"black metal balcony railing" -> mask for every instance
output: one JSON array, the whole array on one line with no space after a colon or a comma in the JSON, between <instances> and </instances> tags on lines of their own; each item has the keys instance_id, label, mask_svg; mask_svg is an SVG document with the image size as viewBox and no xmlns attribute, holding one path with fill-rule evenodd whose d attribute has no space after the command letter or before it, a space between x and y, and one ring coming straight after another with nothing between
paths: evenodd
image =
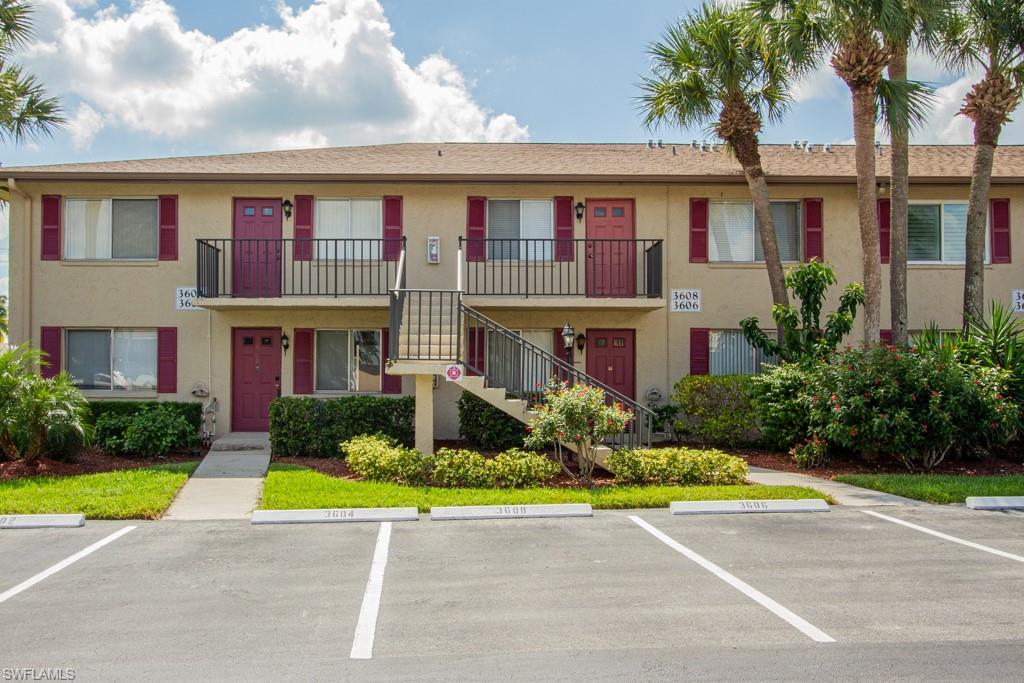
<instances>
[{"instance_id":1,"label":"black metal balcony railing","mask_svg":"<svg viewBox=\"0 0 1024 683\"><path fill-rule=\"evenodd\" d=\"M659 298L663 296L663 241L652 239L481 239L460 237L460 245L465 261L464 289L468 295L571 296L601 298Z\"/></svg>"},{"instance_id":2,"label":"black metal balcony railing","mask_svg":"<svg viewBox=\"0 0 1024 683\"><path fill-rule=\"evenodd\" d=\"M337 297L341 296L386 295L395 283L406 241L402 239L366 239L218 238L197 240L197 295L204 298L230 297L241 298L294 296Z\"/></svg>"}]
</instances>

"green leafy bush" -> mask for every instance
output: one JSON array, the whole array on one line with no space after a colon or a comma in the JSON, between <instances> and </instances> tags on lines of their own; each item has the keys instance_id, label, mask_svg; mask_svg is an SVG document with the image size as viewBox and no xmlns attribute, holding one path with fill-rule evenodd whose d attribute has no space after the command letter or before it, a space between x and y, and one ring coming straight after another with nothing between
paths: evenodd
<instances>
[{"instance_id":1,"label":"green leafy bush","mask_svg":"<svg viewBox=\"0 0 1024 683\"><path fill-rule=\"evenodd\" d=\"M756 441L758 434L749 395L751 376L739 375L724 376L690 375L680 379L674 386L673 400L679 406L680 416L674 426L680 437L694 439L704 445L735 447Z\"/></svg>"},{"instance_id":2,"label":"green leafy bush","mask_svg":"<svg viewBox=\"0 0 1024 683\"><path fill-rule=\"evenodd\" d=\"M108 453L123 453L124 436L136 413L110 411L100 414L96 420L94 432L94 443Z\"/></svg>"},{"instance_id":3,"label":"green leafy bush","mask_svg":"<svg viewBox=\"0 0 1024 683\"><path fill-rule=\"evenodd\" d=\"M442 448L435 453L433 460L432 481L437 485L449 487L461 487L480 488L493 487L495 483L495 473L488 460L479 453L467 450Z\"/></svg>"},{"instance_id":4,"label":"green leafy bush","mask_svg":"<svg viewBox=\"0 0 1024 683\"><path fill-rule=\"evenodd\" d=\"M491 450L522 447L527 434L526 425L483 400L467 391L464 391L458 403L459 435L476 447Z\"/></svg>"},{"instance_id":5,"label":"green leafy bush","mask_svg":"<svg viewBox=\"0 0 1024 683\"><path fill-rule=\"evenodd\" d=\"M395 440L387 437L366 435L353 438L341 444L341 451L345 455L350 469L359 476L370 481L389 482L414 485L425 484L431 471L431 458L422 454L416 450L399 445Z\"/></svg>"},{"instance_id":6,"label":"green leafy bush","mask_svg":"<svg viewBox=\"0 0 1024 683\"><path fill-rule=\"evenodd\" d=\"M559 471L560 467L558 463L541 453L537 453L514 448L510 448L489 462L494 472L494 478L498 486L513 488L534 486L542 484L552 479Z\"/></svg>"},{"instance_id":7,"label":"green leafy bush","mask_svg":"<svg viewBox=\"0 0 1024 683\"><path fill-rule=\"evenodd\" d=\"M769 367L760 375L752 376L749 383L749 396L765 446L779 450L786 450L805 439L808 433L807 408L800 395L808 382L808 370L804 364L786 363L781 365Z\"/></svg>"},{"instance_id":8,"label":"green leafy bush","mask_svg":"<svg viewBox=\"0 0 1024 683\"><path fill-rule=\"evenodd\" d=\"M90 423L98 427L101 417L112 414L117 415L132 416L140 412L158 406L178 413L190 423L196 432L203 428L202 403L197 401L158 401L118 400L98 399L89 402Z\"/></svg>"},{"instance_id":9,"label":"green leafy bush","mask_svg":"<svg viewBox=\"0 0 1024 683\"><path fill-rule=\"evenodd\" d=\"M881 345L865 350L851 348L816 366L807 393L810 432L827 442L870 457L881 455L894 457L908 467L929 469L940 463L947 455L977 455L1006 444L1016 435L1019 424L1019 412L1005 394L1009 373L1001 369L959 364L945 356Z\"/></svg>"},{"instance_id":10,"label":"green leafy bush","mask_svg":"<svg viewBox=\"0 0 1024 683\"><path fill-rule=\"evenodd\" d=\"M606 468L614 474L617 481L626 484L675 484L692 486L703 485L727 485L744 483L748 472L747 463L741 459L715 450L702 450L683 448L659 448L655 449L626 449L613 452L606 460Z\"/></svg>"},{"instance_id":11,"label":"green leafy bush","mask_svg":"<svg viewBox=\"0 0 1024 683\"><path fill-rule=\"evenodd\" d=\"M121 451L126 454L137 454L145 456L164 456L171 451L189 447L197 444L197 435L194 426L178 411L158 405L140 412L131 417L121 442Z\"/></svg>"},{"instance_id":12,"label":"green leafy bush","mask_svg":"<svg viewBox=\"0 0 1024 683\"><path fill-rule=\"evenodd\" d=\"M331 457L337 455L338 444L358 436L381 434L409 446L414 440L415 397L350 396L323 400L310 397L289 396L275 399L270 405L270 441L274 455Z\"/></svg>"}]
</instances>

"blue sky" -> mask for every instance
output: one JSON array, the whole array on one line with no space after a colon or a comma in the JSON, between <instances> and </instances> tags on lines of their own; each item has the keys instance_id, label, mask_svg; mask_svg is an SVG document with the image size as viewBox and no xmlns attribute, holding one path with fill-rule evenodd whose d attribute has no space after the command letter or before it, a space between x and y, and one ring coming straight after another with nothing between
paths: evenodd
<instances>
[{"instance_id":1,"label":"blue sky","mask_svg":"<svg viewBox=\"0 0 1024 683\"><path fill-rule=\"evenodd\" d=\"M0 149L0 162L13 165L419 140L641 142L652 136L680 142L704 137L703 131L665 129L653 134L643 129L636 110L637 80L647 69L645 49L670 24L696 4L687 0L519 0L513 3L458 0L292 0L35 0L37 40L18 57L63 100L70 124L52 138L22 147ZM848 92L825 66L795 89L796 101L784 123L765 129L764 141L847 142L851 136ZM935 83L940 91L930 123L915 137L917 142L970 142L969 123L954 115L975 74L943 74L925 57L911 59L912 76ZM1004 143L1024 142L1024 126L1014 121L1003 135ZM0 291L6 289L7 263L0 255ZM0 254L6 247L6 235L0 234Z\"/></svg>"}]
</instances>

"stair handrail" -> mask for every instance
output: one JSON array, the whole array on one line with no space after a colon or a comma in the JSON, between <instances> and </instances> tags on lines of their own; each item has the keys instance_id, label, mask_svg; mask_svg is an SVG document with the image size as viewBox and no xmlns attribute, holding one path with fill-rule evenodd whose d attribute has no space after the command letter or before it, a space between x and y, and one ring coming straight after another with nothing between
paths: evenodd
<instances>
[{"instance_id":1,"label":"stair handrail","mask_svg":"<svg viewBox=\"0 0 1024 683\"><path fill-rule=\"evenodd\" d=\"M463 303L459 305L464 323L468 326L470 320L481 321L483 328L495 331L530 353L538 356L553 367L552 375L559 377L572 377L574 381L598 387L615 401L630 409L634 416L633 424L637 425L636 431L639 443L649 445L655 417L654 412L649 408L628 397L588 374L575 368L572 364L537 346L476 310ZM487 362L482 363L486 367L476 367L472 357L463 358L463 365L484 377L488 377L486 369ZM530 400L525 396L521 396L526 400Z\"/></svg>"}]
</instances>

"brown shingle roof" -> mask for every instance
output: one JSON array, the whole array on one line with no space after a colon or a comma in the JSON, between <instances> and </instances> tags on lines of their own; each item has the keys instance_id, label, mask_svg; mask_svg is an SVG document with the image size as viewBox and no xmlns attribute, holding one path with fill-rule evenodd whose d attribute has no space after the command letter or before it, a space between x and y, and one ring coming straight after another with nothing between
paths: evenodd
<instances>
[{"instance_id":1,"label":"brown shingle roof","mask_svg":"<svg viewBox=\"0 0 1024 683\"><path fill-rule=\"evenodd\" d=\"M718 180L743 182L738 162L721 145L708 152L681 144L652 149L644 144L446 143L403 143L398 144L133 160L0 168L0 178L95 179L273 179L387 180L623 180L680 182ZM811 153L785 145L762 145L761 152L766 173L775 179L845 181L855 178L854 148L849 145L833 145L829 153L816 144ZM914 145L910 153L910 174L915 181L962 181L970 176L974 151L971 145ZM994 182L1024 181L1024 145L998 147L993 172ZM889 175L890 149L884 146L876 156L878 176Z\"/></svg>"}]
</instances>

